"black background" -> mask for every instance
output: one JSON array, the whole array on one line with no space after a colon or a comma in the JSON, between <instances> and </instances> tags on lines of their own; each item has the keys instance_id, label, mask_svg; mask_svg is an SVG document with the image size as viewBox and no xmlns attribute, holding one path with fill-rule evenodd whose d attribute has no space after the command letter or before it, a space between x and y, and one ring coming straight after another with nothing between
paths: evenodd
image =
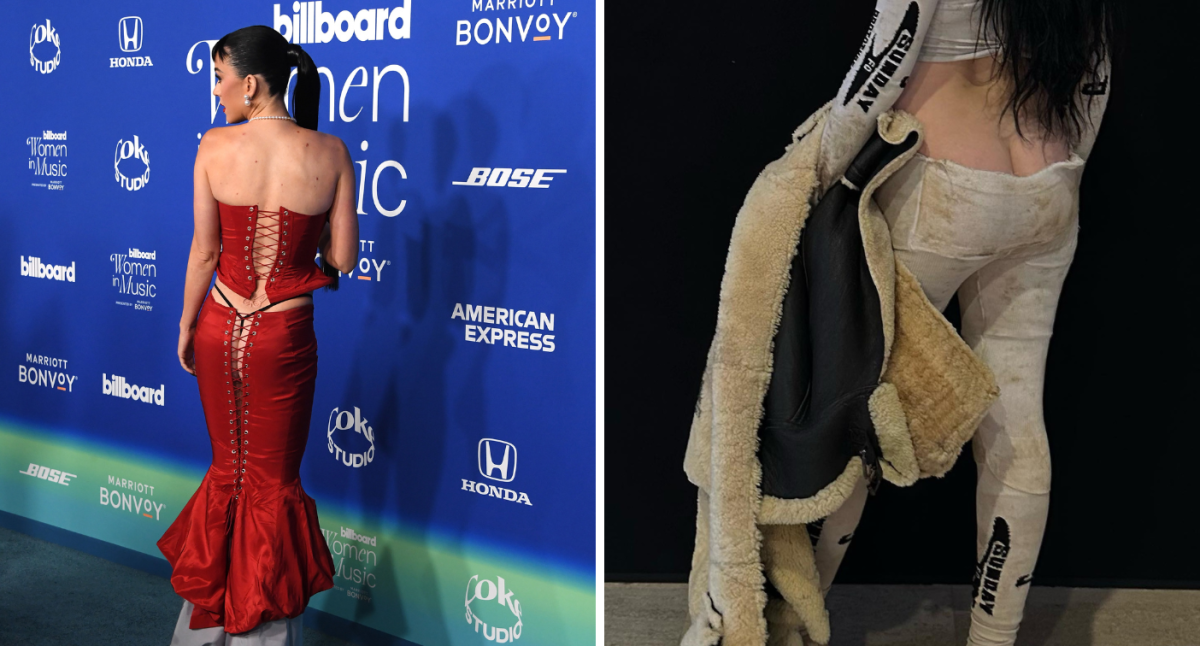
<instances>
[{"instance_id":1,"label":"black background","mask_svg":"<svg viewBox=\"0 0 1200 646\"><path fill-rule=\"evenodd\" d=\"M751 3L606 3L605 546L608 581L686 581L695 530L695 488L686 480L681 463L708 345L714 329L720 280L733 221L747 190L762 167L781 155L793 129L836 92L866 32L874 8L870 2L776 0ZM1196 559L1196 345L1194 334L1195 255L1195 109L1186 99L1195 92L1197 58L1183 50L1196 44L1179 12L1161 10L1126 13L1117 46L1109 107L1082 185L1080 243L1061 298L1047 367L1045 410L1053 461L1050 519L1036 574L1038 585L1146 587L1200 587L1200 560ZM949 475L901 489L886 483L869 503L837 581L883 583L967 583L975 564L974 465L967 446ZM958 318L954 301L946 316Z\"/></svg>"}]
</instances>

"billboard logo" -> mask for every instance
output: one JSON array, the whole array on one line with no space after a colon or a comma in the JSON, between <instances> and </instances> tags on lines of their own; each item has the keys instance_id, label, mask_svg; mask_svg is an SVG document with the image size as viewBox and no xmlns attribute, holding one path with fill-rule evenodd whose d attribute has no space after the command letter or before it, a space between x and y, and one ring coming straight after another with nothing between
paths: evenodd
<instances>
[{"instance_id":1,"label":"billboard logo","mask_svg":"<svg viewBox=\"0 0 1200 646\"><path fill-rule=\"evenodd\" d=\"M119 139L114 154L114 168L116 181L124 188L129 191L138 191L148 183L150 170L148 152L140 142L139 137L135 135L132 141ZM139 176L131 178L122 173L120 166L121 162L133 158L145 165L145 171Z\"/></svg>"},{"instance_id":2,"label":"billboard logo","mask_svg":"<svg viewBox=\"0 0 1200 646\"><path fill-rule=\"evenodd\" d=\"M58 470L52 470L48 467L30 463L27 470L18 472L18 473L45 480L68 487L71 479L78 475Z\"/></svg>"},{"instance_id":3,"label":"billboard logo","mask_svg":"<svg viewBox=\"0 0 1200 646\"><path fill-rule=\"evenodd\" d=\"M484 438L478 444L478 463L480 473L486 478L502 482L510 482L515 478L517 463L517 451L515 446L510 443L490 438ZM493 457L493 450L494 446L498 452L502 450L502 457L498 463Z\"/></svg>"},{"instance_id":4,"label":"billboard logo","mask_svg":"<svg viewBox=\"0 0 1200 646\"><path fill-rule=\"evenodd\" d=\"M353 407L353 414L348 410L340 411L336 406L331 412L327 425L327 447L330 453L334 454L336 459L340 461L346 466L354 468L360 468L370 463L373 459L375 450L373 429L358 407ZM351 452L344 449L334 441L334 432L352 430L357 434L362 436L370 446L367 450L360 452ZM350 436L342 435L344 443Z\"/></svg>"},{"instance_id":5,"label":"billboard logo","mask_svg":"<svg viewBox=\"0 0 1200 646\"><path fill-rule=\"evenodd\" d=\"M344 9L336 14L323 10L322 1L292 2L292 15L282 14L280 4L274 4L273 28L281 34L289 43L304 44L329 43L336 37L340 42L346 42L353 38L362 41L384 40L385 33L394 40L410 39L411 11L408 0L401 6L390 8L367 8L352 12Z\"/></svg>"},{"instance_id":6,"label":"billboard logo","mask_svg":"<svg viewBox=\"0 0 1200 646\"><path fill-rule=\"evenodd\" d=\"M523 188L538 188L543 189L550 188L549 183L555 178L550 175L567 173L566 169L495 168L483 167L473 167L466 181L453 181L452 185L465 186L481 186Z\"/></svg>"},{"instance_id":7,"label":"billboard logo","mask_svg":"<svg viewBox=\"0 0 1200 646\"><path fill-rule=\"evenodd\" d=\"M60 36L51 25L51 20L47 19L45 25L35 24L31 29L29 50L31 66L43 74L49 74L57 68L61 61ZM35 47L44 43L49 43L54 45L56 51L53 57L47 60L40 59L35 53Z\"/></svg>"},{"instance_id":8,"label":"billboard logo","mask_svg":"<svg viewBox=\"0 0 1200 646\"><path fill-rule=\"evenodd\" d=\"M46 369L30 366L18 365L18 382L54 389L66 392L73 392L73 382L77 379L77 375L70 375L65 372L68 362L64 359L26 353L25 358L26 363L47 367ZM52 370L52 368L58 368L63 370Z\"/></svg>"},{"instance_id":9,"label":"billboard logo","mask_svg":"<svg viewBox=\"0 0 1200 646\"><path fill-rule=\"evenodd\" d=\"M120 18L119 25L119 41L122 52L135 52L140 50L142 46L143 27L142 18L135 16Z\"/></svg>"},{"instance_id":10,"label":"billboard logo","mask_svg":"<svg viewBox=\"0 0 1200 646\"><path fill-rule=\"evenodd\" d=\"M20 275L23 276L70 282L75 282L75 264L73 260L69 266L61 265L52 265L44 263L37 257L30 256L27 261L25 256L20 256Z\"/></svg>"},{"instance_id":11,"label":"billboard logo","mask_svg":"<svg viewBox=\"0 0 1200 646\"><path fill-rule=\"evenodd\" d=\"M486 579L481 579L479 575L474 575L469 579L464 597L465 617L468 625L473 625L476 633L481 633L485 639L498 643L514 642L519 639L522 631L521 607L512 590L507 588L505 578L497 576L496 582ZM475 613L479 610L471 605L477 601L488 602L493 600L510 611L516 619L515 624L507 628L494 625L488 625Z\"/></svg>"},{"instance_id":12,"label":"billboard logo","mask_svg":"<svg viewBox=\"0 0 1200 646\"><path fill-rule=\"evenodd\" d=\"M165 406L165 385L160 384L158 389L134 385L127 382L126 378L115 375L108 377L106 373L102 373L103 385L102 391L104 395L109 395L125 399L131 399L145 403L152 403L161 406Z\"/></svg>"},{"instance_id":13,"label":"billboard logo","mask_svg":"<svg viewBox=\"0 0 1200 646\"><path fill-rule=\"evenodd\" d=\"M335 562L335 589L346 592L347 596L358 601L371 602L372 589L378 584L373 570L378 564L378 558L374 549L377 545L377 537L359 534L350 528L341 527L339 532L326 529L320 528ZM358 584L357 588L348 585L343 589L342 584Z\"/></svg>"},{"instance_id":14,"label":"billboard logo","mask_svg":"<svg viewBox=\"0 0 1200 646\"><path fill-rule=\"evenodd\" d=\"M152 282L157 276L155 263L145 261L156 259L156 251L145 252L135 248L128 248L127 254L115 253L110 255L110 261L114 266L114 273L112 279L112 286L117 289L118 294L124 297L134 297L134 302L116 300L117 305L132 306L135 310L152 311L153 305L149 299L156 297L156 285Z\"/></svg>"},{"instance_id":15,"label":"billboard logo","mask_svg":"<svg viewBox=\"0 0 1200 646\"><path fill-rule=\"evenodd\" d=\"M28 164L28 169L32 171L35 177L62 178L67 175L67 164L64 160L68 155L68 147L66 143L67 130L57 133L50 130L44 130L40 136L27 137L26 143L30 148ZM50 179L48 184L32 184L37 187L45 187L51 190L64 190L63 179ZM65 142L63 143L46 143L48 142Z\"/></svg>"}]
</instances>

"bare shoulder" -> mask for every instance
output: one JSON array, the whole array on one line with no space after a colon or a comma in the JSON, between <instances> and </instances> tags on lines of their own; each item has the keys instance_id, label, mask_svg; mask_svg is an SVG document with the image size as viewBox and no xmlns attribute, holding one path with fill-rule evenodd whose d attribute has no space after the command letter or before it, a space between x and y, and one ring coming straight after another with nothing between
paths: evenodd
<instances>
[{"instance_id":1,"label":"bare shoulder","mask_svg":"<svg viewBox=\"0 0 1200 646\"><path fill-rule=\"evenodd\" d=\"M234 128L228 127L213 127L204 133L200 140L197 152L197 160L215 155L219 155L228 147L230 140L230 131Z\"/></svg>"},{"instance_id":2,"label":"bare shoulder","mask_svg":"<svg viewBox=\"0 0 1200 646\"><path fill-rule=\"evenodd\" d=\"M333 158L340 161L344 158L349 160L349 152L344 142L338 137L332 134L313 131L319 142L320 149Z\"/></svg>"}]
</instances>

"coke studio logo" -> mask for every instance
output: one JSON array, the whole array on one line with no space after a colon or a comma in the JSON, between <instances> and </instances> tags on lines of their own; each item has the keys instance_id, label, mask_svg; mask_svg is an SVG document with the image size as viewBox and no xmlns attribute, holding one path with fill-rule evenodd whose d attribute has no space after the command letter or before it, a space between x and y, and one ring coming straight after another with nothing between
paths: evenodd
<instances>
[{"instance_id":1,"label":"coke studio logo","mask_svg":"<svg viewBox=\"0 0 1200 646\"><path fill-rule=\"evenodd\" d=\"M61 54L60 37L51 24L48 18L44 25L36 24L31 28L29 44L30 63L32 67L42 74L52 73L59 65L61 61ZM49 47L37 47L43 44L49 44L54 46L55 51L53 57L45 56ZM35 50L41 51L43 55L40 59Z\"/></svg>"},{"instance_id":2,"label":"coke studio logo","mask_svg":"<svg viewBox=\"0 0 1200 646\"><path fill-rule=\"evenodd\" d=\"M145 146L141 144L138 136L134 135L132 141L122 139L118 140L114 156L114 165L115 179L119 185L129 191L138 191L148 183L150 170L148 152ZM139 161L144 165L144 170L141 174L130 177L123 173L121 167L123 162L131 159ZM136 164L131 162L125 165L127 171Z\"/></svg>"}]
</instances>

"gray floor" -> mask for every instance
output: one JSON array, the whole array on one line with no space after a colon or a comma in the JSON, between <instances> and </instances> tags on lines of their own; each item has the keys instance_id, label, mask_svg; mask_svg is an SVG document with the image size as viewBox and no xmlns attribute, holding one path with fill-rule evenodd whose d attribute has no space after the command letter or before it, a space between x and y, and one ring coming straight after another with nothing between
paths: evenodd
<instances>
[{"instance_id":1,"label":"gray floor","mask_svg":"<svg viewBox=\"0 0 1200 646\"><path fill-rule=\"evenodd\" d=\"M0 645L46 646L168 646L182 603L166 579L19 533L0 528ZM348 642L305 628L304 646L350 646Z\"/></svg>"},{"instance_id":2,"label":"gray floor","mask_svg":"<svg viewBox=\"0 0 1200 646\"><path fill-rule=\"evenodd\" d=\"M1032 588L1017 646L1200 646L1200 591L1056 588ZM828 600L833 632L831 646L963 646L969 625L970 586L868 586L835 584ZM609 583L605 585L605 646L677 646L688 624L685 584L633 584Z\"/></svg>"}]
</instances>

